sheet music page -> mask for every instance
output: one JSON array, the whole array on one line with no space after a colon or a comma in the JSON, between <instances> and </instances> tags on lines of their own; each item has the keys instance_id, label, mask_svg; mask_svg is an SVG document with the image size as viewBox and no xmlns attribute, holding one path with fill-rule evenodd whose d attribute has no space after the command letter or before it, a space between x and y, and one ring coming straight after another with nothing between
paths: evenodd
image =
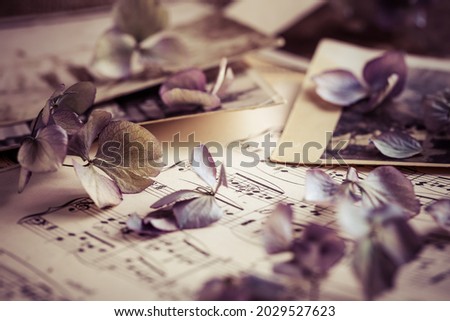
<instances>
[{"instance_id":1,"label":"sheet music page","mask_svg":"<svg viewBox=\"0 0 450 321\"><path fill-rule=\"evenodd\" d=\"M99 210L87 196L71 168L64 168L49 175L35 175L23 194L17 194L18 169L10 170L0 174L0 300L194 300L204 282L214 277L254 274L269 279L273 278L272 266L280 257L267 255L262 245L261 231L267 217L278 202L290 203L294 210L295 233L300 233L307 223L314 222L339 230L333 210L318 210L314 205L303 202L304 180L307 167L287 166L267 162L270 151L263 147L263 142L276 142L286 115L298 90L298 78L272 73L273 78L284 95L291 98L285 106L218 117L201 118L154 126L149 129L165 142L175 133L181 133L181 138L194 129L198 141L214 140L220 144L210 145L210 150L216 160L225 162L229 188L220 188L217 198L226 215L220 221L206 228L180 231L152 237L123 232L127 218L132 212L142 216L150 212L150 205L163 196L180 189L201 189L204 183L189 169L187 149L180 154L178 162L172 150L167 160L167 167L155 180L154 184L142 193L134 195L125 195L121 205L107 210ZM418 259L404 267L400 272L396 288L379 298L393 300L450 300L449 235L437 229L435 224L427 214L422 213L413 219L414 228L423 235L433 231ZM331 272L321 286L321 300L362 300L362 291L351 270L350 259L353 243L341 233L346 240L348 255ZM402 172L411 179L423 206L441 197L450 197L450 175L437 170L427 173L425 169L401 168ZM327 172L336 179L344 179L345 168L326 168ZM223 157L218 157L215 149L220 146L228 146L223 152ZM307 299L304 293L299 290L298 299ZM361 167L362 176L372 169Z\"/></svg>"}]
</instances>

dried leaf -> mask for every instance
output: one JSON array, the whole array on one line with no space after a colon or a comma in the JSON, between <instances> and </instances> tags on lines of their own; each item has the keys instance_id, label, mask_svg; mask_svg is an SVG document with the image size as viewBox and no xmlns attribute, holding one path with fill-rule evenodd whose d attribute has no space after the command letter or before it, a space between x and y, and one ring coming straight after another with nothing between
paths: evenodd
<instances>
[{"instance_id":1,"label":"dried leaf","mask_svg":"<svg viewBox=\"0 0 450 321\"><path fill-rule=\"evenodd\" d=\"M441 227L449 232L450 232L450 200L448 199L441 199L429 205L425 208L425 211L433 217L434 219L439 225Z\"/></svg>"},{"instance_id":2,"label":"dried leaf","mask_svg":"<svg viewBox=\"0 0 450 321\"><path fill-rule=\"evenodd\" d=\"M122 195L120 190L115 182L109 178L101 174L96 171L94 165L82 166L73 159L73 165L76 173L79 178L81 183L84 188L96 205L98 207L102 209L103 208L114 206L119 204L122 200Z\"/></svg>"},{"instance_id":3,"label":"dried leaf","mask_svg":"<svg viewBox=\"0 0 450 321\"><path fill-rule=\"evenodd\" d=\"M196 191L188 190L180 190L163 197L150 206L155 209L167 206L176 202L179 202L184 200L188 200L202 196L204 194Z\"/></svg>"},{"instance_id":4,"label":"dried leaf","mask_svg":"<svg viewBox=\"0 0 450 321\"><path fill-rule=\"evenodd\" d=\"M367 89L363 86L353 73L346 70L339 69L327 71L313 77L312 79L316 84L316 93L324 100L330 103L340 106L349 106L367 97L368 93Z\"/></svg>"},{"instance_id":5,"label":"dried leaf","mask_svg":"<svg viewBox=\"0 0 450 321\"><path fill-rule=\"evenodd\" d=\"M214 196L204 195L203 196L196 198L175 203L173 209L178 225L181 229L200 228L205 227L219 220L223 215L223 211L219 206Z\"/></svg>"},{"instance_id":6,"label":"dried leaf","mask_svg":"<svg viewBox=\"0 0 450 321\"><path fill-rule=\"evenodd\" d=\"M94 110L89 117L88 121L84 125L76 134L71 137L69 144L69 154L78 156L86 161L90 159L89 154L90 149L92 144L105 127L111 122L112 114L106 111L98 110Z\"/></svg>"},{"instance_id":7,"label":"dried leaf","mask_svg":"<svg viewBox=\"0 0 450 321\"><path fill-rule=\"evenodd\" d=\"M398 267L391 257L387 254L383 247L369 238L366 238L356 244L355 252L353 258L353 267L356 275L362 284L365 296L368 299L372 299L379 295L383 292L392 288L394 284L394 280Z\"/></svg>"},{"instance_id":8,"label":"dried leaf","mask_svg":"<svg viewBox=\"0 0 450 321\"><path fill-rule=\"evenodd\" d=\"M18 163L24 168L32 172L41 173L55 171L60 168L65 158L67 151L68 139L66 131L57 125L50 125L39 130L36 138L28 137L22 144L18 153Z\"/></svg>"},{"instance_id":9,"label":"dried leaf","mask_svg":"<svg viewBox=\"0 0 450 321\"><path fill-rule=\"evenodd\" d=\"M113 9L114 24L123 32L132 35L138 43L142 41L149 36L165 28L168 22L168 16L166 10L160 5L158 0L117 0Z\"/></svg>"},{"instance_id":10,"label":"dried leaf","mask_svg":"<svg viewBox=\"0 0 450 321\"><path fill-rule=\"evenodd\" d=\"M420 143L415 139L409 135L401 132L386 132L376 137L371 140L374 144L377 149L384 155L393 158L403 159L404 158L408 158L418 154L422 152L422 147Z\"/></svg>"},{"instance_id":11,"label":"dried leaf","mask_svg":"<svg viewBox=\"0 0 450 321\"><path fill-rule=\"evenodd\" d=\"M194 147L191 157L191 167L194 172L206 183L212 188L214 188L216 184L216 174L217 176L216 166L214 160L209 152L207 147L204 145L201 145Z\"/></svg>"},{"instance_id":12,"label":"dried leaf","mask_svg":"<svg viewBox=\"0 0 450 321\"><path fill-rule=\"evenodd\" d=\"M121 79L129 77L131 74L131 58L136 45L135 40L129 35L114 29L111 29L102 35L97 42L94 51L94 56L92 64L93 69L101 76L112 79Z\"/></svg>"},{"instance_id":13,"label":"dried leaf","mask_svg":"<svg viewBox=\"0 0 450 321\"><path fill-rule=\"evenodd\" d=\"M413 185L410 180L394 167L390 166L380 166L370 172L366 179L360 183L365 192L362 196L362 200L365 207L378 207L384 204L396 204L402 207L410 217L420 212L420 203L415 194Z\"/></svg>"},{"instance_id":14,"label":"dried leaf","mask_svg":"<svg viewBox=\"0 0 450 321\"><path fill-rule=\"evenodd\" d=\"M403 90L406 83L407 71L407 67L404 55L403 53L393 51L389 51L378 57L368 62L365 66L363 72L363 77L367 84L369 85L371 92L377 92L384 91L388 84L388 79L395 74L398 78L393 88L385 98L388 99L398 96Z\"/></svg>"},{"instance_id":15,"label":"dried leaf","mask_svg":"<svg viewBox=\"0 0 450 321\"><path fill-rule=\"evenodd\" d=\"M293 214L292 210L290 206L285 204L278 204L277 206L268 218L263 228L263 238L264 246L268 254L272 254L281 252L286 251L290 249L293 238L292 218Z\"/></svg>"},{"instance_id":16,"label":"dried leaf","mask_svg":"<svg viewBox=\"0 0 450 321\"><path fill-rule=\"evenodd\" d=\"M434 132L438 132L450 128L450 89L446 87L446 89L438 92L432 95L427 95L424 102L424 121L426 128L430 131Z\"/></svg>"},{"instance_id":17,"label":"dried leaf","mask_svg":"<svg viewBox=\"0 0 450 321\"><path fill-rule=\"evenodd\" d=\"M220 106L221 102L219 97L215 95L209 93L196 90L192 90L175 88L164 93L161 98L165 105L171 108L174 108L182 110L185 109L190 109L195 106L200 106L206 111L212 110L217 108Z\"/></svg>"},{"instance_id":18,"label":"dried leaf","mask_svg":"<svg viewBox=\"0 0 450 321\"><path fill-rule=\"evenodd\" d=\"M83 81L75 84L68 88L61 97L58 102L58 108L66 108L71 110L75 112L80 115L84 113L87 109L93 105L95 98L96 93L96 89L95 85L91 82L87 81Z\"/></svg>"},{"instance_id":19,"label":"dried leaf","mask_svg":"<svg viewBox=\"0 0 450 321\"><path fill-rule=\"evenodd\" d=\"M306 172L305 183L305 193L304 197L305 201L314 203L318 205L326 206L334 204L335 197L339 191L339 186L330 176L319 169L311 169Z\"/></svg>"},{"instance_id":20,"label":"dried leaf","mask_svg":"<svg viewBox=\"0 0 450 321\"><path fill-rule=\"evenodd\" d=\"M153 181L152 177L158 176L160 169L160 164L158 162L162 155L160 142L147 130L141 126L127 121L111 121L103 130L99 136L98 142L99 148L96 154L95 164L112 176L121 187L124 188L124 192L134 193L140 191L144 188L148 187ZM137 184L133 183L137 178Z\"/></svg>"}]
</instances>

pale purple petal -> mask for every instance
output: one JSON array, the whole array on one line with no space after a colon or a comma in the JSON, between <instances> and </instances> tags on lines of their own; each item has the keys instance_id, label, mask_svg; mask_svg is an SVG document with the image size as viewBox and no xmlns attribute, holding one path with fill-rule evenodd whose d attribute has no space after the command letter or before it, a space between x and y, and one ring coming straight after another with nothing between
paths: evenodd
<instances>
[{"instance_id":1,"label":"pale purple petal","mask_svg":"<svg viewBox=\"0 0 450 321\"><path fill-rule=\"evenodd\" d=\"M140 52L144 62L147 60L151 62L160 62L169 64L174 65L180 65L186 58L189 54L188 49L186 45L182 39L176 34L169 34L159 33L149 38L142 44Z\"/></svg>"},{"instance_id":2,"label":"pale purple petal","mask_svg":"<svg viewBox=\"0 0 450 321\"><path fill-rule=\"evenodd\" d=\"M22 193L27 185L32 175L32 172L22 167L20 169L19 178L18 189L18 193Z\"/></svg>"},{"instance_id":3,"label":"pale purple petal","mask_svg":"<svg viewBox=\"0 0 450 321\"><path fill-rule=\"evenodd\" d=\"M326 206L334 204L335 197L339 190L339 185L327 174L319 169L311 169L306 172L305 185L305 193L304 197L305 201L314 203L314 204Z\"/></svg>"},{"instance_id":4,"label":"pale purple petal","mask_svg":"<svg viewBox=\"0 0 450 321\"><path fill-rule=\"evenodd\" d=\"M89 117L87 122L71 139L69 143L69 152L73 155L80 156L84 161L89 159L89 153L91 146L94 141L98 136L103 129L111 122L112 114L106 111L98 110L94 110Z\"/></svg>"},{"instance_id":5,"label":"pale purple petal","mask_svg":"<svg viewBox=\"0 0 450 321\"><path fill-rule=\"evenodd\" d=\"M446 88L445 90L435 93L435 94L426 96L424 103L424 122L427 129L433 132L438 132L442 130L448 129L450 126L450 89Z\"/></svg>"},{"instance_id":6,"label":"pale purple petal","mask_svg":"<svg viewBox=\"0 0 450 321\"><path fill-rule=\"evenodd\" d=\"M347 180L351 182L358 182L360 180L358 174L357 170L353 167L349 167L347 171L346 177L346 181Z\"/></svg>"},{"instance_id":7,"label":"pale purple petal","mask_svg":"<svg viewBox=\"0 0 450 321\"><path fill-rule=\"evenodd\" d=\"M185 89L189 90L206 92L206 86L207 80L205 75L202 70L196 68L192 68L176 73L170 77L162 84L160 88L159 93L161 97L167 92L174 89Z\"/></svg>"},{"instance_id":8,"label":"pale purple petal","mask_svg":"<svg viewBox=\"0 0 450 321\"><path fill-rule=\"evenodd\" d=\"M292 218L293 216L292 208L288 205L279 203L273 211L268 218L263 228L263 242L267 253L272 254L281 252L286 251L290 249L293 238Z\"/></svg>"},{"instance_id":9,"label":"pale purple petal","mask_svg":"<svg viewBox=\"0 0 450 321\"><path fill-rule=\"evenodd\" d=\"M342 229L345 232L355 239L360 239L366 236L370 233L371 227L368 220L369 215L369 211L368 209L355 206L352 202L348 201L340 202L337 212L337 216L339 225Z\"/></svg>"},{"instance_id":10,"label":"pale purple petal","mask_svg":"<svg viewBox=\"0 0 450 321\"><path fill-rule=\"evenodd\" d=\"M384 90L384 88L388 86L388 80L391 75L395 74L398 76L398 80L386 98L392 98L398 96L403 90L405 86L407 74L407 67L404 54L399 52L391 51L385 53L381 56L369 61L365 66L363 72L363 77L367 84L369 85L371 92L376 92Z\"/></svg>"},{"instance_id":11,"label":"pale purple petal","mask_svg":"<svg viewBox=\"0 0 450 321\"><path fill-rule=\"evenodd\" d=\"M83 124L77 114L70 109L58 107L53 113L52 117L55 123L60 126L66 131L68 135L74 135L82 128Z\"/></svg>"},{"instance_id":12,"label":"pale purple petal","mask_svg":"<svg viewBox=\"0 0 450 321\"><path fill-rule=\"evenodd\" d=\"M207 147L204 145L201 145L194 147L191 157L191 167L194 172L206 183L212 188L214 188L216 184L216 179L217 171L216 166L214 160L209 152Z\"/></svg>"},{"instance_id":13,"label":"pale purple petal","mask_svg":"<svg viewBox=\"0 0 450 321\"><path fill-rule=\"evenodd\" d=\"M159 231L167 232L171 232L179 230L179 228L176 219L172 210L167 210L158 210L154 212L149 213L143 220L144 224L149 224Z\"/></svg>"},{"instance_id":14,"label":"pale purple petal","mask_svg":"<svg viewBox=\"0 0 450 321\"><path fill-rule=\"evenodd\" d=\"M378 207L384 204L397 204L407 211L410 216L420 213L420 203L415 194L413 185L410 180L394 167L390 166L381 166L371 171L365 180L360 183L365 192L362 196L363 204L368 207Z\"/></svg>"},{"instance_id":15,"label":"pale purple petal","mask_svg":"<svg viewBox=\"0 0 450 321\"><path fill-rule=\"evenodd\" d=\"M381 228L377 229L378 231L377 236L381 244L392 259L399 265L407 263L415 259L422 247L422 240L409 224L405 218L395 218L388 221L385 221Z\"/></svg>"},{"instance_id":16,"label":"pale purple petal","mask_svg":"<svg viewBox=\"0 0 450 321\"><path fill-rule=\"evenodd\" d=\"M303 277L303 273L301 268L295 260L291 261L278 263L273 266L273 270L275 273L285 275L290 277L299 278Z\"/></svg>"},{"instance_id":17,"label":"pale purple petal","mask_svg":"<svg viewBox=\"0 0 450 321\"><path fill-rule=\"evenodd\" d=\"M202 91L185 89L175 88L164 93L161 98L165 105L171 108L174 108L182 110L187 108L189 109L193 106L200 106L206 111L214 110L220 106L221 102L219 97L215 95Z\"/></svg>"},{"instance_id":18,"label":"pale purple petal","mask_svg":"<svg viewBox=\"0 0 450 321\"><path fill-rule=\"evenodd\" d=\"M368 96L368 92L356 77L350 71L338 69L339 70L334 70L326 71L313 77L312 79L316 84L316 93L324 100L330 103L340 106L349 106Z\"/></svg>"},{"instance_id":19,"label":"pale purple petal","mask_svg":"<svg viewBox=\"0 0 450 321\"><path fill-rule=\"evenodd\" d=\"M164 207L173 203L188 200L202 196L203 194L199 192L190 190L180 190L163 197L151 205L151 208L157 209L158 208Z\"/></svg>"},{"instance_id":20,"label":"pale purple petal","mask_svg":"<svg viewBox=\"0 0 450 321\"><path fill-rule=\"evenodd\" d=\"M389 76L386 82L386 86L378 90L371 92L370 98L365 107L365 112L369 112L373 110L386 100L387 98L391 97L391 92L395 89L397 84L399 80L399 78L397 74L391 74L393 75Z\"/></svg>"},{"instance_id":21,"label":"pale purple petal","mask_svg":"<svg viewBox=\"0 0 450 321\"><path fill-rule=\"evenodd\" d=\"M293 248L295 259L302 268L303 272L306 276L316 275L323 276L345 255L345 244L343 240L337 236L336 232L329 228L312 223L310 223L305 229L300 240L296 240L293 245Z\"/></svg>"},{"instance_id":22,"label":"pale purple petal","mask_svg":"<svg viewBox=\"0 0 450 321\"><path fill-rule=\"evenodd\" d=\"M95 99L96 93L96 89L95 85L91 82L87 81L83 81L75 84L69 87L64 93L58 102L58 108L65 108L69 109L78 114L83 114L87 109L93 105Z\"/></svg>"},{"instance_id":23,"label":"pale purple petal","mask_svg":"<svg viewBox=\"0 0 450 321\"><path fill-rule=\"evenodd\" d=\"M221 186L228 187L228 185L225 168L224 164L222 164L219 169L219 177L214 190L215 194Z\"/></svg>"},{"instance_id":24,"label":"pale purple petal","mask_svg":"<svg viewBox=\"0 0 450 321\"><path fill-rule=\"evenodd\" d=\"M450 232L450 200L448 199L441 199L429 205L425 208L426 212L430 214L439 225L441 227L449 232Z\"/></svg>"},{"instance_id":25,"label":"pale purple petal","mask_svg":"<svg viewBox=\"0 0 450 321\"><path fill-rule=\"evenodd\" d=\"M394 280L398 267L394 260L387 254L383 246L375 242L370 238L366 238L358 243L357 242L353 258L353 268L357 277L360 281L364 290L365 298L370 300L381 294L383 292L390 289L394 286Z\"/></svg>"},{"instance_id":26,"label":"pale purple petal","mask_svg":"<svg viewBox=\"0 0 450 321\"><path fill-rule=\"evenodd\" d=\"M66 156L67 150L68 139L66 131L57 125L50 125L39 130L36 138L29 138L24 141L21 146L18 153L18 161L23 168L33 172L50 172L58 170L61 166Z\"/></svg>"},{"instance_id":27,"label":"pale purple petal","mask_svg":"<svg viewBox=\"0 0 450 321\"><path fill-rule=\"evenodd\" d=\"M114 29L111 29L101 36L98 41L94 50L94 56L92 64L93 69L102 77L113 79L121 79L129 77L131 74L131 58L137 42L129 35Z\"/></svg>"},{"instance_id":28,"label":"pale purple petal","mask_svg":"<svg viewBox=\"0 0 450 321\"><path fill-rule=\"evenodd\" d=\"M173 210L179 226L182 229L198 228L205 227L219 220L223 215L223 210L219 206L213 196L203 195L203 196L189 200L178 202L173 205Z\"/></svg>"},{"instance_id":29,"label":"pale purple petal","mask_svg":"<svg viewBox=\"0 0 450 321\"><path fill-rule=\"evenodd\" d=\"M409 135L405 133L399 132L386 132L371 139L376 148L384 155L391 158L402 159L411 157L416 155L422 152L422 147L419 141L418 141Z\"/></svg>"},{"instance_id":30,"label":"pale purple petal","mask_svg":"<svg viewBox=\"0 0 450 321\"><path fill-rule=\"evenodd\" d=\"M126 225L129 230L137 232L141 232L144 228L143 222L141 217L137 214L135 213L133 213L129 215L129 217L126 222Z\"/></svg>"},{"instance_id":31,"label":"pale purple petal","mask_svg":"<svg viewBox=\"0 0 450 321\"><path fill-rule=\"evenodd\" d=\"M73 165L76 173L79 178L82 185L90 197L99 208L104 208L114 206L119 204L122 200L122 195L116 183L112 180L96 171L94 165L85 166L81 165L74 160L73 161Z\"/></svg>"}]
</instances>

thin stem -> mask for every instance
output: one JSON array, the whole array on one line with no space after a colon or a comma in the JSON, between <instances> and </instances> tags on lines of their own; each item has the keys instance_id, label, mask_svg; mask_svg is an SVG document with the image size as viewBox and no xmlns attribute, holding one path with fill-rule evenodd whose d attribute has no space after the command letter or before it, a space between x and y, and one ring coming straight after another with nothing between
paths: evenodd
<instances>
[{"instance_id":1,"label":"thin stem","mask_svg":"<svg viewBox=\"0 0 450 321\"><path fill-rule=\"evenodd\" d=\"M70 164L64 164L63 162L62 166L65 167L69 167L73 168L74 166Z\"/></svg>"}]
</instances>

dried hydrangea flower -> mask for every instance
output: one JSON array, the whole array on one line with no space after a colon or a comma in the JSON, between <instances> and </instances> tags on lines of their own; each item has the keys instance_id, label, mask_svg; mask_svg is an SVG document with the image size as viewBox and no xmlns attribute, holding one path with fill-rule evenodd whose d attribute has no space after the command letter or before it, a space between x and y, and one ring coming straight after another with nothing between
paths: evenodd
<instances>
[{"instance_id":1,"label":"dried hydrangea flower","mask_svg":"<svg viewBox=\"0 0 450 321\"><path fill-rule=\"evenodd\" d=\"M342 69L328 70L320 74L316 75L312 78L316 85L316 92L319 97L332 104L343 107L350 106L360 101L365 100L365 110L370 111L377 107L384 101L398 96L403 90L405 86L407 73L407 67L403 53L393 51L389 51L365 64L362 74L364 83L359 80L352 72Z\"/></svg>"}]
</instances>

